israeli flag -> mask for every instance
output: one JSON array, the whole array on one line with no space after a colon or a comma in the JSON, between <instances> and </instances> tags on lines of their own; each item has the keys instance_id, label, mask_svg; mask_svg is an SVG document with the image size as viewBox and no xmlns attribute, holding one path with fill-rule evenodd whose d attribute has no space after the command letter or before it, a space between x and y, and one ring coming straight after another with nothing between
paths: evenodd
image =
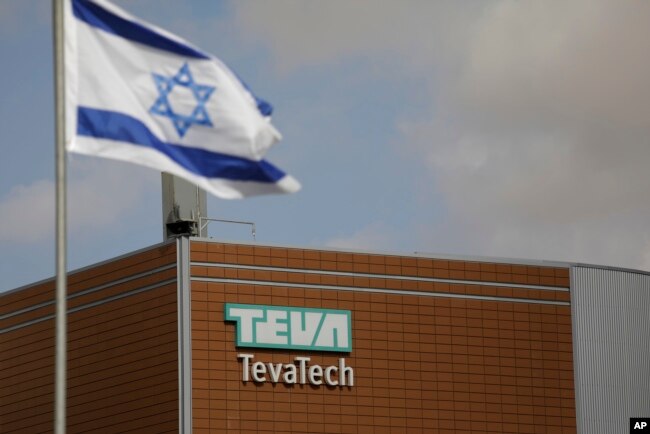
<instances>
[{"instance_id":1,"label":"israeli flag","mask_svg":"<svg viewBox=\"0 0 650 434\"><path fill-rule=\"evenodd\" d=\"M68 0L66 4L65 32L66 102L66 146L69 151L132 162L177 175L191 181L220 198L240 198L254 195L296 192L301 185L293 178L263 159L266 152L281 137L270 121L272 107L267 102L255 97L243 82L220 60L174 35L136 18L105 0Z\"/></svg>"}]
</instances>

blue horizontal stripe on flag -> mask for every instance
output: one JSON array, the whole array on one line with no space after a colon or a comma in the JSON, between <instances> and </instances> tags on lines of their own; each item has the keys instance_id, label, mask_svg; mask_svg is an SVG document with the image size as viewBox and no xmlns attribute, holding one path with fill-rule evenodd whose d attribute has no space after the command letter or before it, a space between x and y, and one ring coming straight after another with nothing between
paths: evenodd
<instances>
[{"instance_id":1,"label":"blue horizontal stripe on flag","mask_svg":"<svg viewBox=\"0 0 650 434\"><path fill-rule=\"evenodd\" d=\"M98 5L92 2L85 0L73 0L73 12L76 18L94 27L116 35L126 39L162 50L193 58L204 59L209 59L211 57L194 48L160 34L140 24L118 16Z\"/></svg>"},{"instance_id":2,"label":"blue horizontal stripe on flag","mask_svg":"<svg viewBox=\"0 0 650 434\"><path fill-rule=\"evenodd\" d=\"M118 112L82 107L78 107L78 135L125 142L154 149L167 156L176 163L194 174L208 178L218 178L236 181L252 181L264 183L276 183L286 174L265 160L257 161L201 149L163 142L150 131L146 125L136 118Z\"/></svg>"}]
</instances>

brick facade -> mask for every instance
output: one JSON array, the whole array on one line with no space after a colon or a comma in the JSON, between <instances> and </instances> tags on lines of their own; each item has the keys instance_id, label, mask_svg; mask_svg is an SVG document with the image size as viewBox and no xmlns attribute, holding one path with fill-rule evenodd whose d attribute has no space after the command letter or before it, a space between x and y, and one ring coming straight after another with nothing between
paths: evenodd
<instances>
[{"instance_id":1,"label":"brick facade","mask_svg":"<svg viewBox=\"0 0 650 434\"><path fill-rule=\"evenodd\" d=\"M170 243L69 275L68 357L68 418L67 429L69 433L92 432L178 432L178 377L176 243ZM48 433L53 431L54 365L54 282L50 281L0 295L0 432L16 434Z\"/></svg>"},{"instance_id":2,"label":"brick facade","mask_svg":"<svg viewBox=\"0 0 650 434\"><path fill-rule=\"evenodd\" d=\"M259 247L191 241L193 423L194 433L239 432L334 432L529 433L576 433L568 268L532 266L282 248ZM235 325L223 321L225 302L287 306L343 309L352 311L353 351L349 354L235 348ZM296 355L311 356L311 364L332 365L342 356L355 371L354 387L338 387L242 382L238 352L252 353L263 362L291 363Z\"/></svg>"},{"instance_id":3,"label":"brick facade","mask_svg":"<svg viewBox=\"0 0 650 434\"><path fill-rule=\"evenodd\" d=\"M153 433L176 432L190 421L194 433L360 433L576 433L572 348L569 266L542 266L247 245L191 239L187 254L183 243L169 242L72 273L69 277L68 432L122 432ZM52 431L54 353L53 280L0 295L0 433L44 433ZM224 303L252 304L349 310L352 318L352 349L350 353L242 348L235 347L235 323L224 321ZM256 361L291 364L297 356L311 357L309 364L336 365L341 357L354 369L354 386L242 382L241 353L254 354ZM188 354L188 362L181 362L180 354Z\"/></svg>"}]
</instances>

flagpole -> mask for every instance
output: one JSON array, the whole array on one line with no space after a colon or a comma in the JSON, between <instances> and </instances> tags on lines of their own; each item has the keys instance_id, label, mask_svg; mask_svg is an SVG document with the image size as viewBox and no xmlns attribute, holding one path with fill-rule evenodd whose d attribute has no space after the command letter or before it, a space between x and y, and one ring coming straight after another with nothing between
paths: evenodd
<instances>
[{"instance_id":1,"label":"flagpole","mask_svg":"<svg viewBox=\"0 0 650 434\"><path fill-rule=\"evenodd\" d=\"M64 7L63 0L52 0L53 14L54 60L55 93L56 169L56 350L55 373L55 413L54 428L55 434L65 434L66 426L66 411L67 341L66 258L67 254L66 243L66 178L65 125L64 65L64 35L63 31L64 13Z\"/></svg>"}]
</instances>

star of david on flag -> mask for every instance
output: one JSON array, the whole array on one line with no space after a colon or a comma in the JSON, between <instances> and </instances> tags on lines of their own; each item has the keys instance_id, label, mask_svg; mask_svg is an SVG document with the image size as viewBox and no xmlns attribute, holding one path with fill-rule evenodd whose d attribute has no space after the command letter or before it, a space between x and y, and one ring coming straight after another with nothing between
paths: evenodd
<instances>
[{"instance_id":1,"label":"star of david on flag","mask_svg":"<svg viewBox=\"0 0 650 434\"><path fill-rule=\"evenodd\" d=\"M185 178L221 198L241 198L260 194L291 193L300 189L300 185L295 179L264 159L267 150L282 137L270 122L271 105L258 97L220 60L172 34L136 18L106 0L67 0L65 19L66 115L66 147L69 151L133 162Z\"/></svg>"},{"instance_id":2,"label":"star of david on flag","mask_svg":"<svg viewBox=\"0 0 650 434\"><path fill-rule=\"evenodd\" d=\"M210 97L216 87L197 84L193 78L191 72L187 63L185 63L174 77L168 77L154 73L152 74L157 88L160 95L151 108L150 112L157 115L168 117L174 124L179 136L183 137L188 128L194 124L205 126L213 126L205 107L205 103ZM169 100L169 94L173 91L175 86L180 86L189 89L196 101L196 106L192 111L190 115L184 115L174 110Z\"/></svg>"}]
</instances>

